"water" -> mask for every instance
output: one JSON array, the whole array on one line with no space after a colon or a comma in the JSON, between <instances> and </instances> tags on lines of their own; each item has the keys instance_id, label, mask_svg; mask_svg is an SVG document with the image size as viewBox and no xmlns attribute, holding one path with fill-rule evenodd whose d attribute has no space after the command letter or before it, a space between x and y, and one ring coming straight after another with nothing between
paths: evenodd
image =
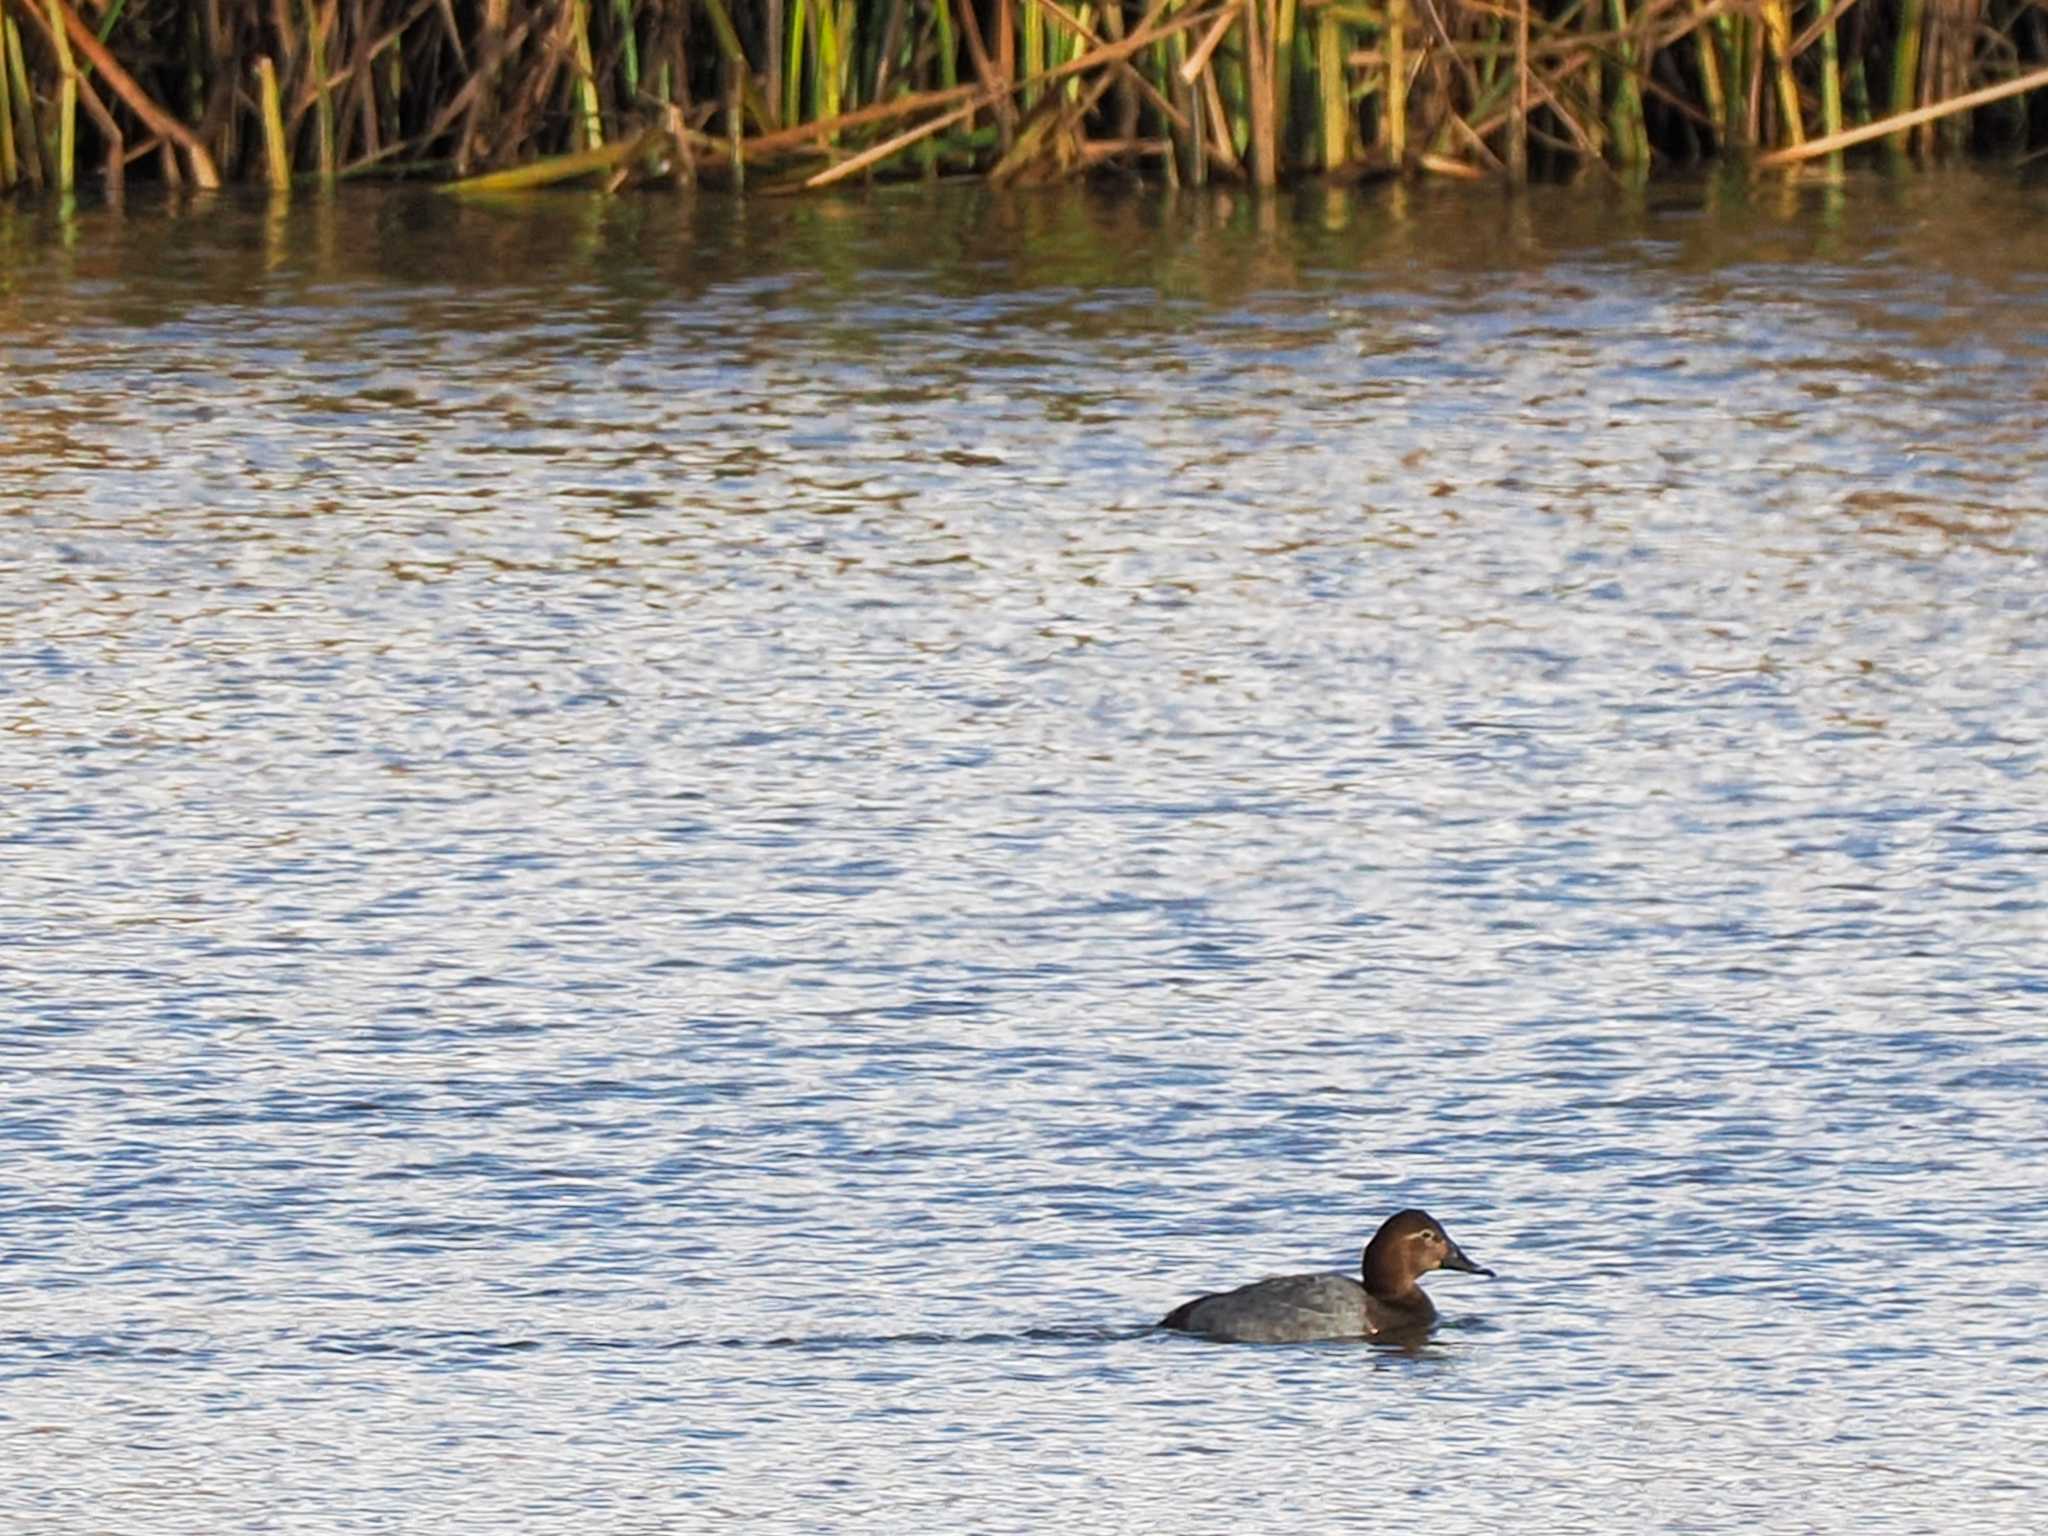
<instances>
[{"instance_id":1,"label":"water","mask_svg":"<svg viewBox=\"0 0 2048 1536\"><path fill-rule=\"evenodd\" d=\"M466 209L415 191L54 215L0 207L0 840L0 1527L28 1531L1280 1530L1379 1520L1454 1532L2037 1529L2048 1493L2048 917L2048 692L2048 297L2040 190L1968 175L1818 189L1369 190L1272 201L901 191L806 202L562 198ZM1500 1278L1435 1277L1444 1326L1424 1348L1212 1346L1148 1326L1186 1296L1282 1270L1351 1267L1374 1224L1420 1202Z\"/></svg>"}]
</instances>

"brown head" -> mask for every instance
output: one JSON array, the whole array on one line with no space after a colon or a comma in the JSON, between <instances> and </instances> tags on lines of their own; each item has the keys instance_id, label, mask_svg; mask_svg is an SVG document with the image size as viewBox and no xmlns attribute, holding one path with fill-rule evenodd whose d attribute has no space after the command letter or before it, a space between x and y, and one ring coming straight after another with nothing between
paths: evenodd
<instances>
[{"instance_id":1,"label":"brown head","mask_svg":"<svg viewBox=\"0 0 2048 1536\"><path fill-rule=\"evenodd\" d=\"M1385 1221L1363 1251L1362 1267L1364 1287L1372 1296L1391 1301L1405 1298L1417 1290L1416 1282L1421 1275L1439 1268L1491 1276L1494 1272L1471 1261L1433 1218L1421 1210L1412 1208L1397 1213Z\"/></svg>"}]
</instances>

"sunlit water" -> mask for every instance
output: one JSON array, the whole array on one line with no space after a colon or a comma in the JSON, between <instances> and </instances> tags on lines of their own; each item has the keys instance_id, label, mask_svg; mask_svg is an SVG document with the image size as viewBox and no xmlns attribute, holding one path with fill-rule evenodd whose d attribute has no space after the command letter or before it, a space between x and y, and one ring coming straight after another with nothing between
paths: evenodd
<instances>
[{"instance_id":1,"label":"sunlit water","mask_svg":"<svg viewBox=\"0 0 2048 1536\"><path fill-rule=\"evenodd\" d=\"M2038 187L1938 175L1828 189L1344 190L1286 200L894 191L836 201L547 200L470 209L415 191L78 214L0 207L0 1525L35 1531L1228 1531L2039 1531L2048 1500L2048 760L2048 205ZM1178 1300L1279 1270L1349 1267L1380 1217L1422 1203L1498 1278L1436 1277L1444 1326L1425 1348L1216 1346L1150 1328Z\"/></svg>"}]
</instances>

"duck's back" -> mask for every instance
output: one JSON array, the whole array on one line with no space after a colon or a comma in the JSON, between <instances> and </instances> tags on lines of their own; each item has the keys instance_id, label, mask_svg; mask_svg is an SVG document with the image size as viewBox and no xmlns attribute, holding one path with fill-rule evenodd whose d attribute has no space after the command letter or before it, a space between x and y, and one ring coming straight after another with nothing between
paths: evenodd
<instances>
[{"instance_id":1,"label":"duck's back","mask_svg":"<svg viewBox=\"0 0 2048 1536\"><path fill-rule=\"evenodd\" d=\"M1161 1325L1228 1341L1272 1343L1369 1336L1375 1331L1369 1295L1359 1282L1338 1274L1299 1274L1266 1279L1226 1292L1199 1297L1171 1311Z\"/></svg>"}]
</instances>

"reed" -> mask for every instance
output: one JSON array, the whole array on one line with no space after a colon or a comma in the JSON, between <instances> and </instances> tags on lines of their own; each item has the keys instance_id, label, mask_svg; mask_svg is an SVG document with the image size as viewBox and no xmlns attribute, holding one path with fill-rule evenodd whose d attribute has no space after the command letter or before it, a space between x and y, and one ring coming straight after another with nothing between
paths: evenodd
<instances>
[{"instance_id":1,"label":"reed","mask_svg":"<svg viewBox=\"0 0 2048 1536\"><path fill-rule=\"evenodd\" d=\"M287 191L290 184L290 168L274 61L265 55L255 61L258 89L258 107L265 151L265 163L268 183L273 191Z\"/></svg>"},{"instance_id":2,"label":"reed","mask_svg":"<svg viewBox=\"0 0 2048 1536\"><path fill-rule=\"evenodd\" d=\"M7 77L10 116L16 126L16 152L10 165L6 187L11 189L25 184L40 187L45 182L38 120L35 114L35 103L26 72L19 29L11 16L0 14L0 31L4 31L5 73Z\"/></svg>"},{"instance_id":3,"label":"reed","mask_svg":"<svg viewBox=\"0 0 2048 1536\"><path fill-rule=\"evenodd\" d=\"M57 145L55 155L57 188L61 194L71 194L75 184L76 119L78 96L77 72L59 0L47 0L51 25L49 30L57 69L58 85L56 128Z\"/></svg>"},{"instance_id":4,"label":"reed","mask_svg":"<svg viewBox=\"0 0 2048 1536\"><path fill-rule=\"evenodd\" d=\"M2027 99L2048 61L2048 0L1112 0L209 0L0 0L0 190L64 189L97 159L110 186L132 165L205 188L228 178L286 188L295 177L420 174L502 190L584 176L612 186L656 179L781 191L863 177L972 173L1016 183L1095 174L1270 185L1307 174L1550 177L1645 171L1731 154L1783 165L1873 139L1925 158L1987 149L2018 157L2048 150L2048 98Z\"/></svg>"}]
</instances>

